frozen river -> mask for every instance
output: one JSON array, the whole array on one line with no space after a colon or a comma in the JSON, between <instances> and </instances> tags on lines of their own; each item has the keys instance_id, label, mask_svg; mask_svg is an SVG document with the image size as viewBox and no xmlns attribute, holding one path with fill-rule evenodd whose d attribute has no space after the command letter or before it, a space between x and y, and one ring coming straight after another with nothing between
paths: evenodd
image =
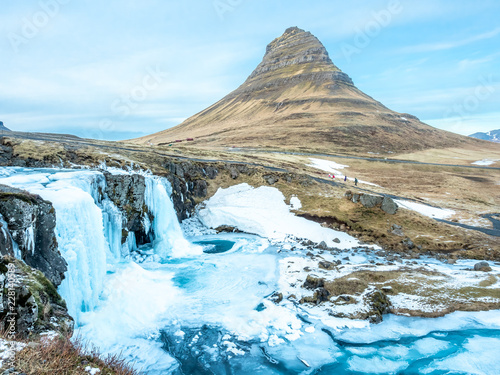
<instances>
[{"instance_id":1,"label":"frozen river","mask_svg":"<svg viewBox=\"0 0 500 375\"><path fill-rule=\"evenodd\" d=\"M472 313L458 312L440 318L428 319L389 315L377 326L363 321L336 318L286 299L277 305L270 299L282 280L280 261L291 254L290 243L277 240L279 230L268 231L277 224L266 214L261 212L262 226L256 226L255 217L242 223L259 235L240 233L213 234L194 219L180 227L168 196L170 187L167 181L148 175L147 204L155 214L155 242L138 250L127 244L124 248L114 239L121 230L121 217L111 203L97 199L97 191L104 182L101 172L85 170L36 170L1 168L0 183L25 189L53 202L57 215L56 232L62 253L70 265L66 279L59 289L78 324L77 334L97 346L105 353L120 353L147 374L465 374L497 374L500 367L500 315L498 311ZM322 234L322 229L297 222L287 216L282 202L267 203L268 208L282 211L281 219L288 218L290 227ZM199 220L216 220L227 197L220 196L207 205L213 215ZM239 211L250 212L259 210L258 204L240 204ZM351 251L348 238L341 238L346 254ZM238 190L241 200L249 196L251 189ZM259 201L280 197L259 196ZM237 215L227 210L224 215Z\"/></svg>"}]
</instances>

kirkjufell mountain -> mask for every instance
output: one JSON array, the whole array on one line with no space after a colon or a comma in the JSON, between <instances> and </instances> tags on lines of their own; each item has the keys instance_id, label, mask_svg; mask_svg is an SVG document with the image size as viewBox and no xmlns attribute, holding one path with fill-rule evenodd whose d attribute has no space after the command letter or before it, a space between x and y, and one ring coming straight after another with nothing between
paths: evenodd
<instances>
[{"instance_id":1,"label":"kirkjufell mountain","mask_svg":"<svg viewBox=\"0 0 500 375\"><path fill-rule=\"evenodd\" d=\"M477 141L470 138L437 129L423 123L417 117L407 114L394 112L357 88L349 76L338 68L332 61L322 43L312 34L296 27L291 27L280 37L268 44L263 60L241 86L213 105L186 120L180 125L133 141L144 144L150 143L159 145L190 138L199 146L252 147L329 152L402 152L432 148L455 147Z\"/></svg>"}]
</instances>

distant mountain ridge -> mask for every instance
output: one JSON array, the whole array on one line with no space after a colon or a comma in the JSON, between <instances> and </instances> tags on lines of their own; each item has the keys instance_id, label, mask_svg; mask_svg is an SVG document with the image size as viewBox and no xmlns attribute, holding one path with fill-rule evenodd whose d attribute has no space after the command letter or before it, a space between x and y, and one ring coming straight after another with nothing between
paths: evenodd
<instances>
[{"instance_id":1,"label":"distant mountain ridge","mask_svg":"<svg viewBox=\"0 0 500 375\"><path fill-rule=\"evenodd\" d=\"M278 148L282 149L327 152L398 153L432 148L455 147L465 144L479 142L466 137L434 128L421 122L415 116L394 112L358 89L349 76L335 66L322 43L312 34L296 27L291 27L268 45L263 60L241 86L216 103L175 127L131 141L143 144L168 144L177 140L193 139L196 146Z\"/></svg>"},{"instance_id":2,"label":"distant mountain ridge","mask_svg":"<svg viewBox=\"0 0 500 375\"><path fill-rule=\"evenodd\" d=\"M471 135L468 137L471 137L479 139L493 142L500 143L500 129L496 130L493 130L485 133L483 132L478 132Z\"/></svg>"},{"instance_id":3,"label":"distant mountain ridge","mask_svg":"<svg viewBox=\"0 0 500 375\"><path fill-rule=\"evenodd\" d=\"M0 131L11 131L11 130L4 126L4 124L1 120L0 123Z\"/></svg>"}]
</instances>

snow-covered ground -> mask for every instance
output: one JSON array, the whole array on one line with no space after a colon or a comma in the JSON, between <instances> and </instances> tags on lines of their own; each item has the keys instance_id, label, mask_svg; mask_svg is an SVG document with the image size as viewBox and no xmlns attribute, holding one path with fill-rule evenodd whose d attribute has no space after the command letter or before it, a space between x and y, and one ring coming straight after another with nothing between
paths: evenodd
<instances>
[{"instance_id":1,"label":"snow-covered ground","mask_svg":"<svg viewBox=\"0 0 500 375\"><path fill-rule=\"evenodd\" d=\"M359 241L346 233L323 227L319 224L296 216L290 212L291 207L286 204L284 195L276 188L263 186L254 188L245 183L225 189L219 189L214 196L207 201L198 213L199 218L204 225L210 228L216 228L220 226L230 226L235 227L242 231L278 241L282 241L291 236L298 238L307 239L317 243L324 241L328 246L345 249L359 246ZM295 207L300 201L296 198L293 203Z\"/></svg>"},{"instance_id":2,"label":"snow-covered ground","mask_svg":"<svg viewBox=\"0 0 500 375\"><path fill-rule=\"evenodd\" d=\"M500 161L500 159L482 159L484 160L477 161L472 163L473 165L484 166L489 166L499 161Z\"/></svg>"},{"instance_id":3,"label":"snow-covered ground","mask_svg":"<svg viewBox=\"0 0 500 375\"><path fill-rule=\"evenodd\" d=\"M436 219L447 219L454 215L456 212L452 210L434 207L410 201L404 200L395 200L396 203L401 207L405 208L409 210L415 211L425 216Z\"/></svg>"},{"instance_id":4,"label":"snow-covered ground","mask_svg":"<svg viewBox=\"0 0 500 375\"><path fill-rule=\"evenodd\" d=\"M325 160L324 159L310 158L311 164L306 165L332 174L336 177L334 178L342 180L346 177L341 170L345 169L350 167L347 165L339 164L333 161ZM359 180L358 183L368 185L379 187L379 185L370 182ZM355 177L348 177L347 180L354 183Z\"/></svg>"}]
</instances>

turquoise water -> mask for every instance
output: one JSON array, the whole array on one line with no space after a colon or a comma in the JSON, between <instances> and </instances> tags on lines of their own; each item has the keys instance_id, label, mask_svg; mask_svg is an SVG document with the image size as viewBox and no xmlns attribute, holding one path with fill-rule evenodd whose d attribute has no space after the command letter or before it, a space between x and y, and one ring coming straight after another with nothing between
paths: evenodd
<instances>
[{"instance_id":1,"label":"turquoise water","mask_svg":"<svg viewBox=\"0 0 500 375\"><path fill-rule=\"evenodd\" d=\"M206 253L210 253L214 254L227 252L228 251L232 249L236 242L232 241L219 239L221 240L214 239L210 239L212 240L206 240L194 241L193 243L197 245L201 245L205 248L202 250Z\"/></svg>"},{"instance_id":2,"label":"turquoise water","mask_svg":"<svg viewBox=\"0 0 500 375\"><path fill-rule=\"evenodd\" d=\"M173 282L183 293L189 303L177 304L172 314L177 324L165 326L161 335L164 351L177 362L178 367L166 373L179 374L239 374L243 375L270 374L488 374L500 374L500 314L496 311L473 313L459 312L440 318L431 319L386 315L381 324L356 327L330 326L307 310L286 301L282 302L279 307L264 301L277 287L277 265L281 257L273 247L254 253L255 244L237 245L244 237L247 241L251 236L217 235L195 243L210 249L204 259L185 259L175 266L163 265L165 271L174 272ZM237 332L246 332L248 327L259 326L252 336L242 339ZM265 333L265 340L258 336L259 330ZM298 330L299 334L293 337L287 335ZM300 323L293 328L293 317ZM269 339L273 334L277 336L275 342Z\"/></svg>"}]
</instances>

